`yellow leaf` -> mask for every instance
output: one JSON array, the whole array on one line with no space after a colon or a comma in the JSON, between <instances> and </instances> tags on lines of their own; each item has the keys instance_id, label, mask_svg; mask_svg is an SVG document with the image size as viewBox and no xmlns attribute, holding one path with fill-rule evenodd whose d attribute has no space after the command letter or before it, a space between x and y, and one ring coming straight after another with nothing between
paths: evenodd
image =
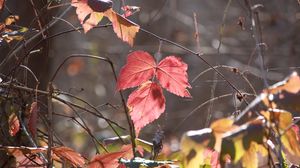
<instances>
[{"instance_id":1,"label":"yellow leaf","mask_svg":"<svg viewBox=\"0 0 300 168\"><path fill-rule=\"evenodd\" d=\"M249 149L246 151L242 159L242 163L243 167L248 168L257 168L258 166L257 149L257 143L253 142L252 142Z\"/></svg>"}]
</instances>

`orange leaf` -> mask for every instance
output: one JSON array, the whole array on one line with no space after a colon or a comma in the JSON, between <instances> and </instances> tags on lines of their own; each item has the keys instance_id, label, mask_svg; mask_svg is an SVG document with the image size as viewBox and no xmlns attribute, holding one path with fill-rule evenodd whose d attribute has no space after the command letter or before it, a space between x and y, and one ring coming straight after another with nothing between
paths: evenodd
<instances>
[{"instance_id":1,"label":"orange leaf","mask_svg":"<svg viewBox=\"0 0 300 168\"><path fill-rule=\"evenodd\" d=\"M104 14L112 23L114 32L118 35L117 36L125 42L126 42L131 46L133 46L133 42L137 32L139 31L139 26L122 16L115 12L111 9L107 10Z\"/></svg>"},{"instance_id":2,"label":"orange leaf","mask_svg":"<svg viewBox=\"0 0 300 168\"><path fill-rule=\"evenodd\" d=\"M69 162L74 166L77 167L75 166L83 167L84 163L85 165L85 161L84 159L80 154L76 152L72 149L64 146L59 146L61 147L56 147L52 148L52 150L54 154L55 155L60 158L60 159L65 160Z\"/></svg>"},{"instance_id":3,"label":"orange leaf","mask_svg":"<svg viewBox=\"0 0 300 168\"><path fill-rule=\"evenodd\" d=\"M11 136L15 136L19 130L20 129L20 125L19 120L16 114L15 113L11 113L11 115L10 115L8 120L9 126L9 132Z\"/></svg>"},{"instance_id":4,"label":"orange leaf","mask_svg":"<svg viewBox=\"0 0 300 168\"><path fill-rule=\"evenodd\" d=\"M164 112L165 108L165 98L163 94L162 89L158 84L148 81L141 85L138 89L131 93L128 99L127 106L129 107L130 111L131 118L133 121L137 133L138 135L141 129L142 128L156 119Z\"/></svg>"},{"instance_id":5,"label":"orange leaf","mask_svg":"<svg viewBox=\"0 0 300 168\"><path fill-rule=\"evenodd\" d=\"M76 13L80 22L82 25L85 33L87 32L95 26L102 20L103 14L98 12L96 12L89 6L88 1L90 0L72 0L72 6L76 7Z\"/></svg>"},{"instance_id":6,"label":"orange leaf","mask_svg":"<svg viewBox=\"0 0 300 168\"><path fill-rule=\"evenodd\" d=\"M126 145L122 146L121 150L117 152L108 153L106 154L102 154L94 156L92 160L89 162L88 167L89 168L116 168L121 165L118 163L118 159L121 158L131 159L133 157L131 145ZM140 148L137 149L140 151Z\"/></svg>"}]
</instances>

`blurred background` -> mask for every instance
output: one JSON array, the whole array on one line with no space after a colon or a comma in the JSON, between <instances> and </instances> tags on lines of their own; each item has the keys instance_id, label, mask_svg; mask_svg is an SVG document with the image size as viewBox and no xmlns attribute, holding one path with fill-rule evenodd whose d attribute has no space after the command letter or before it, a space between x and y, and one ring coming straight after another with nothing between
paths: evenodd
<instances>
[{"instance_id":1,"label":"blurred background","mask_svg":"<svg viewBox=\"0 0 300 168\"><path fill-rule=\"evenodd\" d=\"M63 60L72 54L90 54L110 58L114 64L117 74L126 63L127 54L132 51L143 50L155 55L161 54L163 58L170 55L180 56L189 66L188 73L192 89L188 90L194 98L190 99L182 98L165 91L166 103L166 111L159 119L145 127L139 137L151 142L156 130L163 130L165 138L165 149L178 150L180 138L185 131L208 127L211 122L219 118L236 114L245 107L245 102L238 99L234 90L201 60L195 56L175 46L159 40L143 32L137 34L133 48L121 41L115 34L110 27L93 29L86 34L81 31L76 31L58 36L42 44L42 52L30 55L29 65L40 81L40 89L45 89L49 80ZM140 11L128 18L145 29L197 52L204 52L203 58L218 69L230 82L246 95L245 99L249 102L264 88L263 77L260 67L260 61L257 52L257 47L253 35L249 12L244 0L227 1L219 0L125 0L126 4L140 7ZM296 0L252 0L252 5L260 4L264 7L258 7L263 42L266 77L268 83L272 84L282 79L293 71L299 71L300 63L300 3ZM66 62L54 81L54 88L70 93L83 99L95 106L106 117L126 128L128 127L119 95L116 91L116 83L110 65L106 62L97 60L81 58L75 58ZM89 135L71 119L55 115L55 133L65 145L72 147L86 156L94 155L95 150ZM21 16L17 25L39 29L38 23L32 21L35 15L30 3L13 0L6 2L11 13ZM78 109L78 112L96 138L100 140L116 136L108 126L105 121ZM75 10L73 8L47 32L49 35L80 26ZM51 4L61 6L46 10L43 5L48 2L36 1L44 25L68 7L68 1L59 1ZM66 115L76 117L71 109L59 103L55 103L55 112ZM6 54L13 48L12 44L6 45L2 44L0 60L4 59ZM120 11L122 1L114 0L114 10ZM58 95L63 99L69 100L84 106L86 104L62 95ZM199 32L198 36L200 40L197 44L197 34L195 30L195 21ZM10 12L4 11L1 16L2 19L8 16ZM126 99L133 89L129 89L124 92ZM128 131L119 130L121 135L128 135ZM41 106L41 114L45 114L47 110ZM109 23L106 18L100 24ZM31 87L36 86L31 82ZM28 81L34 80L29 77ZM13 64L7 64L8 67Z\"/></svg>"}]
</instances>

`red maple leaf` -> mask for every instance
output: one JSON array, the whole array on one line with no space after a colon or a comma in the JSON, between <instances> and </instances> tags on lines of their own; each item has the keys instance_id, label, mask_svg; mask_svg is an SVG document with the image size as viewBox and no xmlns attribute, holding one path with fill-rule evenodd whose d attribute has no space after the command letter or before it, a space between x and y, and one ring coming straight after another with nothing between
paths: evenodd
<instances>
[{"instance_id":1,"label":"red maple leaf","mask_svg":"<svg viewBox=\"0 0 300 168\"><path fill-rule=\"evenodd\" d=\"M131 53L130 53L127 58L127 64L122 68L118 79L117 86L117 90L121 90L129 88L138 86L152 78L155 72L156 63L152 56L148 53L143 51L136 51Z\"/></svg>"},{"instance_id":2,"label":"red maple leaf","mask_svg":"<svg viewBox=\"0 0 300 168\"><path fill-rule=\"evenodd\" d=\"M188 88L186 87L191 88L190 84L188 83L187 72L188 66L178 57L172 56L168 56L159 63L157 69L157 78L162 86L163 87L170 92L182 97L191 97L190 93L185 89Z\"/></svg>"},{"instance_id":3,"label":"red maple leaf","mask_svg":"<svg viewBox=\"0 0 300 168\"><path fill-rule=\"evenodd\" d=\"M117 84L117 90L121 90L137 86L156 76L162 86L163 87L170 92L182 97L192 97L186 88L191 88L190 84L188 83L187 72L186 72L188 67L179 57L169 56L164 59L157 65L153 57L149 53L142 51L136 51L129 54L127 59L127 63L122 69L119 76Z\"/></svg>"},{"instance_id":4,"label":"red maple leaf","mask_svg":"<svg viewBox=\"0 0 300 168\"><path fill-rule=\"evenodd\" d=\"M138 134L142 128L156 119L164 112L165 108L165 98L163 94L162 89L157 83L154 83L150 81L148 81L141 85L138 89L131 93L128 99L127 104L130 110L130 114L136 130L137 135Z\"/></svg>"}]
</instances>

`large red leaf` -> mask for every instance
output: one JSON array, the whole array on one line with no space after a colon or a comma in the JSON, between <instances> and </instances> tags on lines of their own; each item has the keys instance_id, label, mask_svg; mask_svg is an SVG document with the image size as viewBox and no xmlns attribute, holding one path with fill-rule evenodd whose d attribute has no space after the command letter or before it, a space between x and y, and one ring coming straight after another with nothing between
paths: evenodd
<instances>
[{"instance_id":1,"label":"large red leaf","mask_svg":"<svg viewBox=\"0 0 300 168\"><path fill-rule=\"evenodd\" d=\"M170 92L182 97L192 97L186 88L191 88L190 84L188 83L187 72L188 66L178 57L172 56L168 56L159 63L157 69L157 78L162 86L163 87Z\"/></svg>"},{"instance_id":2,"label":"large red leaf","mask_svg":"<svg viewBox=\"0 0 300 168\"><path fill-rule=\"evenodd\" d=\"M130 110L131 120L132 118L137 134L138 134L141 129L142 128L156 119L164 112L165 108L165 98L163 94L162 89L158 84L148 81L140 86L138 89L131 93L128 99L127 104Z\"/></svg>"},{"instance_id":3,"label":"large red leaf","mask_svg":"<svg viewBox=\"0 0 300 168\"><path fill-rule=\"evenodd\" d=\"M117 90L121 90L137 86L152 78L155 74L159 81L162 86L170 92L182 97L192 97L186 88L192 88L188 82L187 71L188 66L178 57L173 56L169 56L164 59L157 65L153 57L149 53L142 51L136 51L129 54L127 59L127 63L122 69L118 81L117 86Z\"/></svg>"},{"instance_id":4,"label":"large red leaf","mask_svg":"<svg viewBox=\"0 0 300 168\"><path fill-rule=\"evenodd\" d=\"M71 164L76 167L83 167L85 163L85 161L83 157L78 153L76 152L72 149L64 146L59 146L61 147L56 147L52 148L53 153L58 157L63 160L65 160L69 162Z\"/></svg>"},{"instance_id":5,"label":"large red leaf","mask_svg":"<svg viewBox=\"0 0 300 168\"><path fill-rule=\"evenodd\" d=\"M118 79L117 86L117 90L121 90L137 86L143 83L152 78L155 72L156 63L152 56L148 53L143 51L136 51L131 53L130 53L127 58L127 64L122 68Z\"/></svg>"},{"instance_id":6,"label":"large red leaf","mask_svg":"<svg viewBox=\"0 0 300 168\"><path fill-rule=\"evenodd\" d=\"M125 42L126 42L131 46L133 46L133 42L137 32L139 31L139 26L122 16L115 12L111 9L110 9L105 12L104 11L105 16L109 18L113 25L113 29L117 36Z\"/></svg>"}]
</instances>

